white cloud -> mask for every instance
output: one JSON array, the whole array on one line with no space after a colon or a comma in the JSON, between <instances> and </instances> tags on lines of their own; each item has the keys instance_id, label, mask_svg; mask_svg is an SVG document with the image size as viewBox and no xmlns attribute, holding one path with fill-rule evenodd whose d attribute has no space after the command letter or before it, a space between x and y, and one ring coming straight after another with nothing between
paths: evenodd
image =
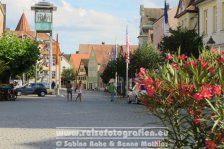
<instances>
[{"instance_id":1,"label":"white cloud","mask_svg":"<svg viewBox=\"0 0 224 149\"><path fill-rule=\"evenodd\" d=\"M57 10L54 14L53 26L54 28L54 33L58 33L61 47L62 50L67 53L73 52L78 49L78 45L81 43L95 43L99 44L103 41L107 43L114 43L116 37L119 43L125 43L125 30L126 26L129 22L129 29L130 41L137 41L138 32L139 30L136 21L138 17L137 16L133 17L133 21L128 21L127 20L116 17L111 14L97 11L93 9L87 9L75 7L70 4L65 0L61 0L61 4L57 4ZM15 28L20 18L23 11L24 11L31 26L34 27L34 12L30 10L31 5L35 4L38 0L2 0L2 3L7 3L7 26Z\"/></svg>"},{"instance_id":2,"label":"white cloud","mask_svg":"<svg viewBox=\"0 0 224 149\"><path fill-rule=\"evenodd\" d=\"M157 1L153 0L155 1L151 0L141 0L141 4L145 6L143 7L150 8L159 8L163 7L161 4L162 1L160 0L155 0Z\"/></svg>"}]
</instances>

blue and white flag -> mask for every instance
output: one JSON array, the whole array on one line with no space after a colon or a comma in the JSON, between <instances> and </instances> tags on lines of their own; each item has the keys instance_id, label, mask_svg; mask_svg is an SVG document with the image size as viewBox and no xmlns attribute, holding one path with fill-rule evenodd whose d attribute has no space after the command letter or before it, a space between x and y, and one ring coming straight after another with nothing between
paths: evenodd
<instances>
[{"instance_id":1,"label":"blue and white flag","mask_svg":"<svg viewBox=\"0 0 224 149\"><path fill-rule=\"evenodd\" d=\"M169 32L168 18L168 13L166 0L165 0L164 11L164 36L167 36Z\"/></svg>"}]
</instances>

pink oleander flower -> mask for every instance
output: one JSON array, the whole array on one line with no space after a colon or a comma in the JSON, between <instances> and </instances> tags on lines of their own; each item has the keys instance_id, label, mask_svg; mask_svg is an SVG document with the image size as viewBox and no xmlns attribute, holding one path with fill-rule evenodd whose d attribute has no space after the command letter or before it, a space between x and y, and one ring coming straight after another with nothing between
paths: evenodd
<instances>
[{"instance_id":1,"label":"pink oleander flower","mask_svg":"<svg viewBox=\"0 0 224 149\"><path fill-rule=\"evenodd\" d=\"M210 67L212 68L209 68L209 73L213 75L214 73L215 75L215 71L214 67Z\"/></svg>"},{"instance_id":2,"label":"pink oleander flower","mask_svg":"<svg viewBox=\"0 0 224 149\"><path fill-rule=\"evenodd\" d=\"M171 64L172 68L177 69L178 69L178 64L174 63Z\"/></svg>"},{"instance_id":3,"label":"pink oleander flower","mask_svg":"<svg viewBox=\"0 0 224 149\"><path fill-rule=\"evenodd\" d=\"M223 54L221 57L217 59L218 63L219 64L223 64L224 63L224 59Z\"/></svg>"},{"instance_id":4,"label":"pink oleander flower","mask_svg":"<svg viewBox=\"0 0 224 149\"><path fill-rule=\"evenodd\" d=\"M192 60L191 59L190 63L192 67L196 67L196 63Z\"/></svg>"},{"instance_id":5,"label":"pink oleander flower","mask_svg":"<svg viewBox=\"0 0 224 149\"><path fill-rule=\"evenodd\" d=\"M190 94L193 92L194 88L194 86L193 85L189 85L188 84L187 89Z\"/></svg>"},{"instance_id":6,"label":"pink oleander flower","mask_svg":"<svg viewBox=\"0 0 224 149\"><path fill-rule=\"evenodd\" d=\"M201 62L202 70L204 70L208 65L206 62L202 61Z\"/></svg>"},{"instance_id":7,"label":"pink oleander flower","mask_svg":"<svg viewBox=\"0 0 224 149\"><path fill-rule=\"evenodd\" d=\"M140 72L144 74L146 70L144 69L146 68L141 67L140 70Z\"/></svg>"},{"instance_id":8,"label":"pink oleander flower","mask_svg":"<svg viewBox=\"0 0 224 149\"><path fill-rule=\"evenodd\" d=\"M203 99L203 95L202 97L201 93L197 93L192 97L197 101L199 101Z\"/></svg>"},{"instance_id":9,"label":"pink oleander flower","mask_svg":"<svg viewBox=\"0 0 224 149\"><path fill-rule=\"evenodd\" d=\"M151 86L154 82L152 78L150 77L146 80L145 78L144 82L146 87L147 87Z\"/></svg>"},{"instance_id":10,"label":"pink oleander flower","mask_svg":"<svg viewBox=\"0 0 224 149\"><path fill-rule=\"evenodd\" d=\"M207 140L206 139L205 144L208 149L217 149L217 145L212 141Z\"/></svg>"},{"instance_id":11,"label":"pink oleander flower","mask_svg":"<svg viewBox=\"0 0 224 149\"><path fill-rule=\"evenodd\" d=\"M173 100L170 95L167 99L170 104L171 102L172 104Z\"/></svg>"},{"instance_id":12,"label":"pink oleander flower","mask_svg":"<svg viewBox=\"0 0 224 149\"><path fill-rule=\"evenodd\" d=\"M212 95L213 97L212 90L212 86L210 84L206 84L204 85L203 85L202 89L201 94L203 98L211 99Z\"/></svg>"},{"instance_id":13,"label":"pink oleander flower","mask_svg":"<svg viewBox=\"0 0 224 149\"><path fill-rule=\"evenodd\" d=\"M157 91L160 87L162 83L160 80L156 79L155 86L155 87Z\"/></svg>"},{"instance_id":14,"label":"pink oleander flower","mask_svg":"<svg viewBox=\"0 0 224 149\"><path fill-rule=\"evenodd\" d=\"M200 120L199 116L196 115L194 118L194 122L196 125L200 124Z\"/></svg>"},{"instance_id":15,"label":"pink oleander flower","mask_svg":"<svg viewBox=\"0 0 224 149\"><path fill-rule=\"evenodd\" d=\"M155 91L153 87L152 86L148 88L147 91L148 96L152 97L154 95Z\"/></svg>"},{"instance_id":16,"label":"pink oleander flower","mask_svg":"<svg viewBox=\"0 0 224 149\"><path fill-rule=\"evenodd\" d=\"M220 96L221 94L221 85L214 85L213 88L214 93L216 96Z\"/></svg>"},{"instance_id":17,"label":"pink oleander flower","mask_svg":"<svg viewBox=\"0 0 224 149\"><path fill-rule=\"evenodd\" d=\"M169 53L167 53L166 58L165 60L168 61L173 58L171 54Z\"/></svg>"},{"instance_id":18,"label":"pink oleander flower","mask_svg":"<svg viewBox=\"0 0 224 149\"><path fill-rule=\"evenodd\" d=\"M211 49L214 54L217 54L217 49L213 48Z\"/></svg>"},{"instance_id":19,"label":"pink oleander flower","mask_svg":"<svg viewBox=\"0 0 224 149\"><path fill-rule=\"evenodd\" d=\"M196 59L197 63L200 63L202 61L199 59L200 58Z\"/></svg>"},{"instance_id":20,"label":"pink oleander flower","mask_svg":"<svg viewBox=\"0 0 224 149\"><path fill-rule=\"evenodd\" d=\"M180 61L181 60L184 60L188 57L184 54L180 55L182 56L179 56Z\"/></svg>"}]
</instances>

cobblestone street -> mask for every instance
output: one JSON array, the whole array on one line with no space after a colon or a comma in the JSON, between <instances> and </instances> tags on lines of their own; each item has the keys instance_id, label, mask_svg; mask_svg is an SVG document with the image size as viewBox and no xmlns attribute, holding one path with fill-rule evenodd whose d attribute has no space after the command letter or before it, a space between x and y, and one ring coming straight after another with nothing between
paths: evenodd
<instances>
[{"instance_id":1,"label":"cobblestone street","mask_svg":"<svg viewBox=\"0 0 224 149\"><path fill-rule=\"evenodd\" d=\"M43 98L35 96L20 96L16 102L8 102L4 101L0 102L0 149L49 149L56 148L55 144L56 132L56 127L140 127L159 126L154 124L155 120L152 115L150 115L142 105L132 104L128 104L125 98L118 98L116 102L110 102L110 96L104 92L84 91L83 95L82 102L67 102L64 97L47 96Z\"/></svg>"}]
</instances>

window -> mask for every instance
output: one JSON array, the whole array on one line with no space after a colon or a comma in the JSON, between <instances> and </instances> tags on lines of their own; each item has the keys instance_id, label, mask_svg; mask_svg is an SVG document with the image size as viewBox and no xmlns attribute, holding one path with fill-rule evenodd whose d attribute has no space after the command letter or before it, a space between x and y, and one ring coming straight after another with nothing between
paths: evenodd
<instances>
[{"instance_id":1,"label":"window","mask_svg":"<svg viewBox=\"0 0 224 149\"><path fill-rule=\"evenodd\" d=\"M189 27L187 25L187 18L185 18L184 21L184 28L185 28Z\"/></svg>"},{"instance_id":2,"label":"window","mask_svg":"<svg viewBox=\"0 0 224 149\"><path fill-rule=\"evenodd\" d=\"M53 56L53 66L57 65L56 64L56 56Z\"/></svg>"},{"instance_id":3,"label":"window","mask_svg":"<svg viewBox=\"0 0 224 149\"><path fill-rule=\"evenodd\" d=\"M85 72L84 68L80 68L80 72Z\"/></svg>"},{"instance_id":4,"label":"window","mask_svg":"<svg viewBox=\"0 0 224 149\"><path fill-rule=\"evenodd\" d=\"M55 78L56 76L56 71L52 71L52 78Z\"/></svg>"},{"instance_id":5,"label":"window","mask_svg":"<svg viewBox=\"0 0 224 149\"><path fill-rule=\"evenodd\" d=\"M207 14L208 10L204 10L203 15L203 31L206 35L207 33L208 22L208 18Z\"/></svg>"},{"instance_id":6,"label":"window","mask_svg":"<svg viewBox=\"0 0 224 149\"><path fill-rule=\"evenodd\" d=\"M215 9L217 9L215 5L213 8L213 32L216 32L217 30L217 10Z\"/></svg>"},{"instance_id":7,"label":"window","mask_svg":"<svg viewBox=\"0 0 224 149\"><path fill-rule=\"evenodd\" d=\"M44 75L48 75L48 71L46 70L44 70Z\"/></svg>"},{"instance_id":8,"label":"window","mask_svg":"<svg viewBox=\"0 0 224 149\"><path fill-rule=\"evenodd\" d=\"M28 84L23 87L27 88L32 88L32 84Z\"/></svg>"}]
</instances>

